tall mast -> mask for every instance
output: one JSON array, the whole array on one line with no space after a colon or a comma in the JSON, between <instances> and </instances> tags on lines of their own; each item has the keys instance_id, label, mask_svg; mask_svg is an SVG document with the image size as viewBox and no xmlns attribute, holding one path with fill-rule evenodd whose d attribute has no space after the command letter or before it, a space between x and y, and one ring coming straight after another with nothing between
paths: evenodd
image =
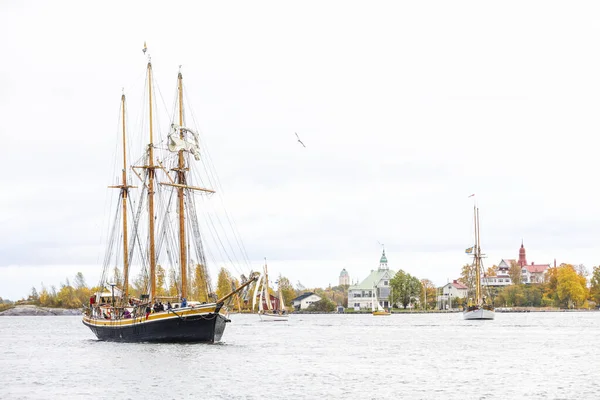
<instances>
[{"instance_id":1,"label":"tall mast","mask_svg":"<svg viewBox=\"0 0 600 400\"><path fill-rule=\"evenodd\" d=\"M128 295L129 261L128 257L127 212L127 200L129 188L133 188L136 186L129 186L127 183L126 171L127 167L126 148L126 128L125 117L126 113L125 108L125 96L123 93L121 98L122 120L122 126L123 158L122 181L121 185L113 186L108 186L111 188L117 188L121 190L123 221L123 270L124 280L123 284L124 288L124 298L126 299Z\"/></svg>"},{"instance_id":2,"label":"tall mast","mask_svg":"<svg viewBox=\"0 0 600 400\"><path fill-rule=\"evenodd\" d=\"M150 269L150 298L151 302L155 298L156 290L156 261L155 238L154 215L154 182L155 172L153 148L153 118L152 95L152 66L150 60L147 65L149 98L149 137L150 141L148 147L149 162L147 167L149 180L148 183L149 231L150 249L149 247Z\"/></svg>"},{"instance_id":3,"label":"tall mast","mask_svg":"<svg viewBox=\"0 0 600 400\"><path fill-rule=\"evenodd\" d=\"M178 184L183 186L177 187L178 201L179 227L180 256L181 278L181 297L187 297L187 257L186 246L185 225L184 192L184 186L186 185L185 174L185 165L183 151L183 149L178 152L178 168L177 168ZM178 78L179 115L179 126L183 127L183 99L182 76L181 71L179 71ZM180 139L184 139L183 129L180 129Z\"/></svg>"},{"instance_id":4,"label":"tall mast","mask_svg":"<svg viewBox=\"0 0 600 400\"><path fill-rule=\"evenodd\" d=\"M475 275L476 283L476 298L477 304L481 304L481 298L480 275L480 268L481 256L480 252L481 252L479 241L479 211L474 206L475 235L476 242L475 245L476 273Z\"/></svg>"},{"instance_id":5,"label":"tall mast","mask_svg":"<svg viewBox=\"0 0 600 400\"><path fill-rule=\"evenodd\" d=\"M266 302L268 310L271 310L272 308L271 302L270 299L268 283L268 273L266 257L265 258L265 264L264 268L265 274L265 288Z\"/></svg>"},{"instance_id":6,"label":"tall mast","mask_svg":"<svg viewBox=\"0 0 600 400\"><path fill-rule=\"evenodd\" d=\"M122 119L123 141L123 159L122 182L122 201L123 223L123 254L124 294L126 300L128 296L128 277L129 271L128 248L127 223L127 203L128 189L126 177L127 160L126 159L126 135L125 112L125 95L122 93Z\"/></svg>"}]
</instances>

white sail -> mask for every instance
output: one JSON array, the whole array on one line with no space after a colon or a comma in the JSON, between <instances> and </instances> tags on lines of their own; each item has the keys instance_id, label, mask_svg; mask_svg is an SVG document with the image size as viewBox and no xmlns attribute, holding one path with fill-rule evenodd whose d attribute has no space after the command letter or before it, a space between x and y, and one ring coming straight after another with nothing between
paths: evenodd
<instances>
[{"instance_id":1,"label":"white sail","mask_svg":"<svg viewBox=\"0 0 600 400\"><path fill-rule=\"evenodd\" d=\"M263 294L264 290L261 289L260 293L259 304L259 308L258 306L259 312L261 312L263 311Z\"/></svg>"},{"instance_id":2,"label":"white sail","mask_svg":"<svg viewBox=\"0 0 600 400\"><path fill-rule=\"evenodd\" d=\"M252 309L252 311L254 311L256 304L256 298L258 294L258 290L261 285L262 280L263 276L261 274L255 285L253 296Z\"/></svg>"},{"instance_id":3,"label":"white sail","mask_svg":"<svg viewBox=\"0 0 600 400\"><path fill-rule=\"evenodd\" d=\"M269 293L268 286L268 273L266 264L265 263L264 270L264 274L266 278L265 279L264 283L265 297L267 308L268 310L272 310L272 306Z\"/></svg>"},{"instance_id":4,"label":"white sail","mask_svg":"<svg viewBox=\"0 0 600 400\"><path fill-rule=\"evenodd\" d=\"M280 310L284 310L285 308L285 306L283 296L281 289L280 287L279 290L279 306Z\"/></svg>"},{"instance_id":5,"label":"white sail","mask_svg":"<svg viewBox=\"0 0 600 400\"><path fill-rule=\"evenodd\" d=\"M197 133L190 129L185 127L180 126L176 124L171 124L171 130L168 135L168 145L169 151L174 152L178 152L182 150L187 151L193 154L196 160L200 160L199 141ZM180 132L189 132L193 135L194 139L194 143L185 140L178 137Z\"/></svg>"},{"instance_id":6,"label":"white sail","mask_svg":"<svg viewBox=\"0 0 600 400\"><path fill-rule=\"evenodd\" d=\"M375 310L376 312L375 303L379 304L378 303L375 296L375 290L373 290L372 293L372 309L373 313Z\"/></svg>"}]
</instances>

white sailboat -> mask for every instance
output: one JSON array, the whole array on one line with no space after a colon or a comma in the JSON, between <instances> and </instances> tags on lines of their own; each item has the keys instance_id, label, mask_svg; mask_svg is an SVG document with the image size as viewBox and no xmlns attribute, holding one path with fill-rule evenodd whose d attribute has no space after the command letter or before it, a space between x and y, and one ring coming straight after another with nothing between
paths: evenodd
<instances>
[{"instance_id":1,"label":"white sailboat","mask_svg":"<svg viewBox=\"0 0 600 400\"><path fill-rule=\"evenodd\" d=\"M482 261L482 256L480 244L479 215L479 210L474 206L475 241L473 249L475 269L475 298L470 298L468 306L464 309L463 316L465 320L493 320L495 317L495 313L493 305L487 303L486 296L483 295L481 285L481 272L483 268Z\"/></svg>"},{"instance_id":2,"label":"white sailboat","mask_svg":"<svg viewBox=\"0 0 600 400\"><path fill-rule=\"evenodd\" d=\"M274 309L270 299L268 287L268 271L266 261L263 269L263 273L256 284L253 297L253 310L255 309L257 296L259 297L258 304L258 314L262 322L263 321L289 321L289 315L285 309L285 304L280 286L278 289L278 308Z\"/></svg>"},{"instance_id":3,"label":"white sailboat","mask_svg":"<svg viewBox=\"0 0 600 400\"><path fill-rule=\"evenodd\" d=\"M377 299L375 293L376 295L376 287L374 287L372 293L372 315L377 316L382 316L391 315L391 313L385 310L381 305Z\"/></svg>"}]
</instances>

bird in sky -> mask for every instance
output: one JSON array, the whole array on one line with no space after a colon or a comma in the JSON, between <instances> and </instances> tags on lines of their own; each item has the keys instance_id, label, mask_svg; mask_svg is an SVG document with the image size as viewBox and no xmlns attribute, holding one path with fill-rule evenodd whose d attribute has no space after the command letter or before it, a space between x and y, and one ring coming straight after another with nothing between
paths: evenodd
<instances>
[{"instance_id":1,"label":"bird in sky","mask_svg":"<svg viewBox=\"0 0 600 400\"><path fill-rule=\"evenodd\" d=\"M302 143L302 146L306 148L306 147L302 141L300 139L297 133L295 131L295 134L298 140L297 140L301 145Z\"/></svg>"}]
</instances>

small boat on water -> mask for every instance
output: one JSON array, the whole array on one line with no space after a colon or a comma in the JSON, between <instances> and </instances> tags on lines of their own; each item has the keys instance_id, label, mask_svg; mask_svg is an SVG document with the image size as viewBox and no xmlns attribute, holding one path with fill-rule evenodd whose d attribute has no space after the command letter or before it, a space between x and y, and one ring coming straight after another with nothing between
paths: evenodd
<instances>
[{"instance_id":1,"label":"small boat on water","mask_svg":"<svg viewBox=\"0 0 600 400\"><path fill-rule=\"evenodd\" d=\"M375 316L387 316L392 314L388 311L383 308L377 299L376 294L377 287L373 287L372 304L372 315Z\"/></svg>"},{"instance_id":2,"label":"small boat on water","mask_svg":"<svg viewBox=\"0 0 600 400\"><path fill-rule=\"evenodd\" d=\"M463 312L463 318L466 320L493 320L495 317L495 311L493 305L488 303L487 297L483 295L481 282L481 278L483 267L482 260L483 256L481 252L479 222L479 209L474 206L475 243L474 247L467 249L467 252L471 252L473 253L475 273L475 298L469 298L468 303Z\"/></svg>"},{"instance_id":3,"label":"small boat on water","mask_svg":"<svg viewBox=\"0 0 600 400\"><path fill-rule=\"evenodd\" d=\"M229 293L218 299L211 287L206 266L206 250L202 241L196 207L195 193L210 195L216 192L201 186L204 181L199 171L207 171L206 159L201 162L199 138L196 130L189 127L184 110L183 78L180 69L177 79L177 113L173 115L167 137L156 142L153 130L153 78L152 65L148 56L146 75L148 121L147 128L148 140L142 155L132 167L127 162L127 138L125 130L125 94L121 95L122 141L122 175L119 184L109 187L119 189L118 202L106 251L104 264L98 291L84 308L83 322L100 340L126 342L219 342L229 321L227 307L234 295L249 286L258 277L253 275ZM134 262L141 271L141 279L136 296L132 296L129 275ZM165 293L164 270L159 263L160 259L171 266L173 293ZM195 290L188 281L192 253L197 257ZM138 177L140 189L132 202L134 186L128 180L128 170ZM110 267L116 271L109 279ZM195 296L196 300L188 300L188 296ZM212 182L210 175L206 182ZM164 283L157 285L157 279Z\"/></svg>"},{"instance_id":4,"label":"small boat on water","mask_svg":"<svg viewBox=\"0 0 600 400\"><path fill-rule=\"evenodd\" d=\"M263 269L263 274L258 278L258 282L256 284L253 299L253 310L255 309L257 297L258 297L258 313L260 320L265 322L274 321L289 321L289 315L286 310L283 296L280 285L278 285L278 295L276 301L272 301L272 297L269 293L268 276L268 270L266 260Z\"/></svg>"}]
</instances>

